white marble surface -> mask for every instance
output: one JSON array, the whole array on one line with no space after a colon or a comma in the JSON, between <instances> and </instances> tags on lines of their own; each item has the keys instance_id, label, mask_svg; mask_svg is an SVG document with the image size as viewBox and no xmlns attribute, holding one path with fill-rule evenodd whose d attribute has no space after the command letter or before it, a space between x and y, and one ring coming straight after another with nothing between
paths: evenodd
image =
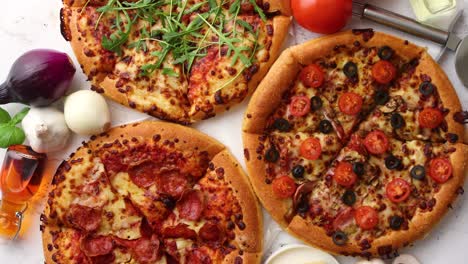
<instances>
[{"instance_id":1,"label":"white marble surface","mask_svg":"<svg viewBox=\"0 0 468 264\"><path fill-rule=\"evenodd\" d=\"M37 0L17 1L8 0L3 2L0 20L0 80L6 78L11 65L18 56L31 49L38 48L52 48L73 54L67 42L61 37L59 27L59 11L61 4L61 0ZM457 264L468 263L468 252L466 248L468 241L468 203L463 195L453 206L453 208L428 237L401 251L414 254L425 264L441 264L446 263ZM42 210L41 206L36 206L28 216L31 221L30 226L24 233L19 240L12 243L4 241L0 243L0 263L30 264L43 263L43 258L39 228L39 214ZM214 137L227 145L236 157L243 163L242 145L240 131L242 116L246 106L246 102L227 113L194 126L196 128ZM276 249L282 245L299 242L282 231L276 236L278 230L276 224L265 213L266 244L272 247L264 253L269 256L271 249ZM440 62L454 85L465 109L468 109L468 89L462 85L455 75L453 54L447 53L442 58ZM367 27L372 27L401 36L429 48L431 55L436 56L440 50L438 46L369 22L353 18L348 28ZM148 118L144 115L110 102L113 118L113 123L118 124ZM396 11L401 14L413 16L408 0L388 0L384 1L374 0L369 2ZM58 160L64 157L77 147L84 138L75 136L67 150L49 155L54 160ZM299 43L319 35L307 32L296 26L296 35L291 37L289 43ZM73 85L73 89L88 89L89 85L85 80L84 75L79 71L76 75ZM457 25L456 31L460 36L468 35L468 20L465 15ZM355 258L337 257L341 264L350 264L356 262ZM5 107L12 112L18 111L23 106L15 104L10 104ZM468 3L463 3L463 9L468 13ZM0 161L4 155L4 150L0 150ZM468 183L464 188L468 189Z\"/></svg>"}]
</instances>

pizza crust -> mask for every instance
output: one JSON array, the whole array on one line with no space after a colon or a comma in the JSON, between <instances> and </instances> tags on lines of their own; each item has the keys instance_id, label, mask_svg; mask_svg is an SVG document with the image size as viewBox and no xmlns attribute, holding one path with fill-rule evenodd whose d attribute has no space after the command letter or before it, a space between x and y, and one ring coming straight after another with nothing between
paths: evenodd
<instances>
[{"instance_id":1,"label":"pizza crust","mask_svg":"<svg viewBox=\"0 0 468 264\"><path fill-rule=\"evenodd\" d=\"M300 65L293 55L290 49L286 49L280 56L270 70L268 74L262 81L253 95L246 110L242 131L245 133L259 134L263 132L268 117L280 103L284 92L290 88L291 80L297 75L300 70Z\"/></svg>"},{"instance_id":2,"label":"pizza crust","mask_svg":"<svg viewBox=\"0 0 468 264\"><path fill-rule=\"evenodd\" d=\"M232 188L237 199L242 209L243 219L246 227L243 231L237 228L235 230L237 246L245 252L253 253L262 251L263 234L262 230L263 224L261 210L248 179L241 166L240 165L228 150L224 150L215 156L212 161L216 168L224 168L224 176L226 180Z\"/></svg>"},{"instance_id":3,"label":"pizza crust","mask_svg":"<svg viewBox=\"0 0 468 264\"><path fill-rule=\"evenodd\" d=\"M243 252L241 256L238 251L234 251L232 252L226 256L222 262L222 264L244 263L249 264L255 264L253 263L259 264L261 261L261 253ZM243 260L240 262L236 262L236 258Z\"/></svg>"}]
</instances>

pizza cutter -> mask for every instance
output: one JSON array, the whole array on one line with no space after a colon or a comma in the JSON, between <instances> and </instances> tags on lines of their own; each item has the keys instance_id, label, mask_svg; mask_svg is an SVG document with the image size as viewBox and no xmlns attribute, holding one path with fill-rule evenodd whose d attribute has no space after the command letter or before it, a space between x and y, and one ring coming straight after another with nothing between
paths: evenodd
<instances>
[{"instance_id":1,"label":"pizza cutter","mask_svg":"<svg viewBox=\"0 0 468 264\"><path fill-rule=\"evenodd\" d=\"M411 18L371 5L354 1L353 4L353 14L362 18L366 18L370 20L405 32L439 44L444 47L442 52L448 49L455 52L455 68L457 75L465 87L468 87L468 35L461 39L452 31L453 26L460 16L462 12L459 12L455 20L453 21L449 32L438 29L421 23Z\"/></svg>"}]
</instances>

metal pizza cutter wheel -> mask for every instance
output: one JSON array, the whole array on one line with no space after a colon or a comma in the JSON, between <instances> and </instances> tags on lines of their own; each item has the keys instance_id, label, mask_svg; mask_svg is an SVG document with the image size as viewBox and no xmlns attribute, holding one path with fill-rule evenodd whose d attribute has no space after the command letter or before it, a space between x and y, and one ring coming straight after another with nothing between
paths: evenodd
<instances>
[{"instance_id":1,"label":"metal pizza cutter wheel","mask_svg":"<svg viewBox=\"0 0 468 264\"><path fill-rule=\"evenodd\" d=\"M441 54L447 49L451 50L455 52L455 68L457 75L465 87L468 87L468 36L466 36L462 39L452 32L453 27L463 11L458 13L451 26L449 32L445 31L420 23L415 20L372 5L354 1L353 6L353 14L362 18L366 18L370 20L405 32L439 44L444 47L437 59L440 58Z\"/></svg>"}]
</instances>

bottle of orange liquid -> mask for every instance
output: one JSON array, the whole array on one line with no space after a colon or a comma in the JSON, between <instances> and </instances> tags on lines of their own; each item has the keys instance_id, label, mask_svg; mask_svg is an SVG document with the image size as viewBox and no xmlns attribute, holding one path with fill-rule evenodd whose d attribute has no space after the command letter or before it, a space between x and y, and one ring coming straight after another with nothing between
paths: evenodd
<instances>
[{"instance_id":1,"label":"bottle of orange liquid","mask_svg":"<svg viewBox=\"0 0 468 264\"><path fill-rule=\"evenodd\" d=\"M19 232L21 226L23 214L27 207L28 202L38 190L43 177L46 158L46 154L40 154L33 151L30 147L22 145L15 145L8 148L3 164L0 176L0 188L2 195L2 199L0 202L0 235L9 239L15 239Z\"/></svg>"}]
</instances>

